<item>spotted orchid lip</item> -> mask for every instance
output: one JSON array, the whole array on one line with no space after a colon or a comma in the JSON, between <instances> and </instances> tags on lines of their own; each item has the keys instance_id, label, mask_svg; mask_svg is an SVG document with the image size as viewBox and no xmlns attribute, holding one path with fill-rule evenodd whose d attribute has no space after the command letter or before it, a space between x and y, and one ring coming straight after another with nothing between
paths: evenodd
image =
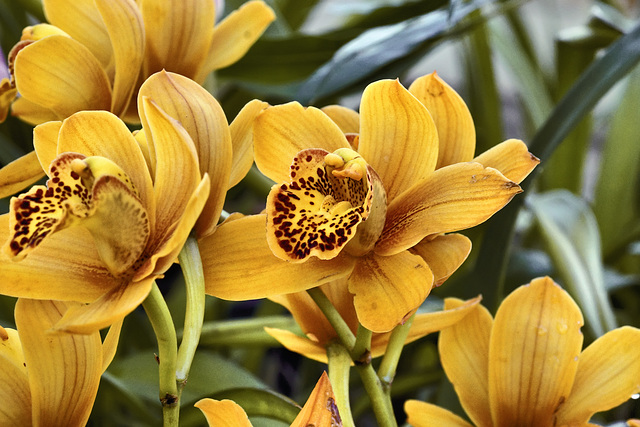
<instances>
[{"instance_id":1,"label":"spotted orchid lip","mask_svg":"<svg viewBox=\"0 0 640 427\"><path fill-rule=\"evenodd\" d=\"M301 262L313 256L323 259L335 258L359 233L363 223L368 219L374 202L375 188L383 186L374 184L379 179L373 170L359 154L352 150L344 148L332 153L319 149L309 149L299 152L293 160L290 173L291 181L272 188L267 201L267 239L272 252L279 258L294 262ZM379 229L373 241L369 237L364 240L368 247L366 250L371 250L382 229ZM354 255L359 255L362 249L358 243ZM386 209L386 196L382 202ZM354 239L361 243L363 239Z\"/></svg>"}]
</instances>

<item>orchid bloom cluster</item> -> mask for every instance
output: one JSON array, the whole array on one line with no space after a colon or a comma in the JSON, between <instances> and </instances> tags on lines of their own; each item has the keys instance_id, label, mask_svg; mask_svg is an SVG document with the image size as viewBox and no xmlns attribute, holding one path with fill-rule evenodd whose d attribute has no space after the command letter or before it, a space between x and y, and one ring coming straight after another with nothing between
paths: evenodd
<instances>
[{"instance_id":1,"label":"orchid bloom cluster","mask_svg":"<svg viewBox=\"0 0 640 427\"><path fill-rule=\"evenodd\" d=\"M0 294L17 298L14 329L0 327L1 425L83 425L87 423L103 376L116 356L124 319L142 305L158 339L159 393L164 425L178 426L182 400L203 328L207 297L233 301L268 299L284 307L298 326L293 329L265 325L266 337L307 358L328 366L302 408L296 406L292 426L354 426L349 390L350 367L357 369L379 425L396 425L390 391L403 346L439 331L438 358L471 422L446 409L411 398L404 405L409 424L416 426L587 426L594 413L617 407L640 390L640 330L628 326L610 331L582 350L582 313L572 298L549 277L535 279L509 294L493 317L477 297L466 300L445 298L443 310L423 310L430 294L460 268L472 251L471 239L460 232L484 223L523 191L519 184L540 164L522 140L510 139L476 154L476 128L463 98L434 72L416 79L407 89L397 80L378 80L364 88L358 112L336 104L319 108L294 102L272 105L257 99L247 103L230 123L218 100L201 85L212 71L230 65L244 55L276 16L263 1L250 1L217 24L214 1L100 0L79 2L43 0L48 22L28 27L9 55L11 77L0 82L0 118L10 114L33 125L33 151L0 170L0 194L11 197L8 213L0 216ZM253 166L273 183L258 213L224 212L226 193L244 179ZM252 426L246 411L234 400L212 396L188 402L210 426ZM183 271L187 297L181 343L159 284L176 262ZM380 359L377 372L371 360Z\"/></svg>"}]
</instances>

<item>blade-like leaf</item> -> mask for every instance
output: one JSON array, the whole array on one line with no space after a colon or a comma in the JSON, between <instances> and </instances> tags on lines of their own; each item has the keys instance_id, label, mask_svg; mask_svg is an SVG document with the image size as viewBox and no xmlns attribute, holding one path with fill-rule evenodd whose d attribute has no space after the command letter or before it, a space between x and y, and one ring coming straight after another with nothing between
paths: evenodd
<instances>
[{"instance_id":1,"label":"blade-like leaf","mask_svg":"<svg viewBox=\"0 0 640 427\"><path fill-rule=\"evenodd\" d=\"M530 151L541 159L543 165L560 143L612 86L626 75L640 60L640 24L634 30L622 37L607 50L605 54L592 64L562 99L533 138L530 145ZM503 297L504 276L513 233L517 216L524 200L524 197L516 197L507 207L500 211L488 222L483 243L472 276L477 284L482 287L486 302L496 308ZM522 183L525 192L530 189L539 168Z\"/></svg>"},{"instance_id":2,"label":"blade-like leaf","mask_svg":"<svg viewBox=\"0 0 640 427\"><path fill-rule=\"evenodd\" d=\"M596 337L600 336L616 327L615 319L604 284L604 270L601 254L600 235L595 217L585 201L566 190L557 190L528 197L528 205L535 215L548 250L568 290L578 302L586 319L586 325Z\"/></svg>"}]
</instances>

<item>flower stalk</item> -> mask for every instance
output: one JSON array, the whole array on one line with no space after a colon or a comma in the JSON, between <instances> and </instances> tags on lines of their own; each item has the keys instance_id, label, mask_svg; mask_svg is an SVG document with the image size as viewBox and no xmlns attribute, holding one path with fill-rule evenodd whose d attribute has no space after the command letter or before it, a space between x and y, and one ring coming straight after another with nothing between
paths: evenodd
<instances>
[{"instance_id":1,"label":"flower stalk","mask_svg":"<svg viewBox=\"0 0 640 427\"><path fill-rule=\"evenodd\" d=\"M351 364L351 357L348 350L340 343L333 341L327 345L327 355L328 361L329 377L335 397L343 427L355 427L350 404L349 391L349 376Z\"/></svg>"},{"instance_id":2,"label":"flower stalk","mask_svg":"<svg viewBox=\"0 0 640 427\"><path fill-rule=\"evenodd\" d=\"M159 386L159 396L163 411L163 426L168 427L178 426L180 402L180 398L176 381L177 339L174 324L167 305L155 281L149 294L142 304L146 312L155 334L158 342Z\"/></svg>"},{"instance_id":3,"label":"flower stalk","mask_svg":"<svg viewBox=\"0 0 640 427\"><path fill-rule=\"evenodd\" d=\"M389 395L391 386L396 373L397 365L412 324L415 317L415 312L404 323L397 326L393 331L377 373L382 383L382 386L386 394Z\"/></svg>"}]
</instances>

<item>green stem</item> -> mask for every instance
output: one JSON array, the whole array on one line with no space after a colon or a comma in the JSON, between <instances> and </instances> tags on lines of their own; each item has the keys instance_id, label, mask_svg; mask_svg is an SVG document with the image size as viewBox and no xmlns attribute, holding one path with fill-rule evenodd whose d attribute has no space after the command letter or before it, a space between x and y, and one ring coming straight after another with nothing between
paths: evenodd
<instances>
[{"instance_id":1,"label":"green stem","mask_svg":"<svg viewBox=\"0 0 640 427\"><path fill-rule=\"evenodd\" d=\"M353 333L340 314L333 305L320 288L317 287L307 290L307 292L318 306L334 329L343 345L348 349L353 349L356 342L356 339Z\"/></svg>"},{"instance_id":2,"label":"green stem","mask_svg":"<svg viewBox=\"0 0 640 427\"><path fill-rule=\"evenodd\" d=\"M355 363L370 363L371 357L371 353L370 351L371 347L372 331L371 331L359 324L359 325L356 337L356 341L350 353L352 358Z\"/></svg>"},{"instance_id":3,"label":"green stem","mask_svg":"<svg viewBox=\"0 0 640 427\"><path fill-rule=\"evenodd\" d=\"M178 426L179 414L179 396L175 376L175 372L177 357L177 341L175 329L168 307L155 281L149 294L142 304L146 312L155 334L158 342L159 381L160 399L163 410L163 426L168 427L173 427Z\"/></svg>"},{"instance_id":4,"label":"green stem","mask_svg":"<svg viewBox=\"0 0 640 427\"><path fill-rule=\"evenodd\" d=\"M395 376L398 363L413 321L415 317L415 313L403 324L399 325L394 328L381 363L378 370L378 375L381 380L383 388L388 395L390 392L391 385Z\"/></svg>"},{"instance_id":5,"label":"green stem","mask_svg":"<svg viewBox=\"0 0 640 427\"><path fill-rule=\"evenodd\" d=\"M328 366L329 372L328 371L329 378L336 400L337 407L344 427L355 427L353 416L351 410L349 392L349 376L351 364L351 357L347 349L339 343L335 342L331 342L327 347Z\"/></svg>"},{"instance_id":6,"label":"green stem","mask_svg":"<svg viewBox=\"0 0 640 427\"><path fill-rule=\"evenodd\" d=\"M175 376L180 393L186 383L194 356L200 339L204 319L205 307L205 284L202 264L197 241L194 237L189 237L185 243L179 255L179 260L185 280L186 290L186 311L182 341L178 350Z\"/></svg>"},{"instance_id":7,"label":"green stem","mask_svg":"<svg viewBox=\"0 0 640 427\"><path fill-rule=\"evenodd\" d=\"M369 363L356 364L356 367L363 383L364 387L371 402L374 413L379 426L384 427L397 427L397 423L393 411L390 400L383 390L382 384L369 360Z\"/></svg>"}]
</instances>

